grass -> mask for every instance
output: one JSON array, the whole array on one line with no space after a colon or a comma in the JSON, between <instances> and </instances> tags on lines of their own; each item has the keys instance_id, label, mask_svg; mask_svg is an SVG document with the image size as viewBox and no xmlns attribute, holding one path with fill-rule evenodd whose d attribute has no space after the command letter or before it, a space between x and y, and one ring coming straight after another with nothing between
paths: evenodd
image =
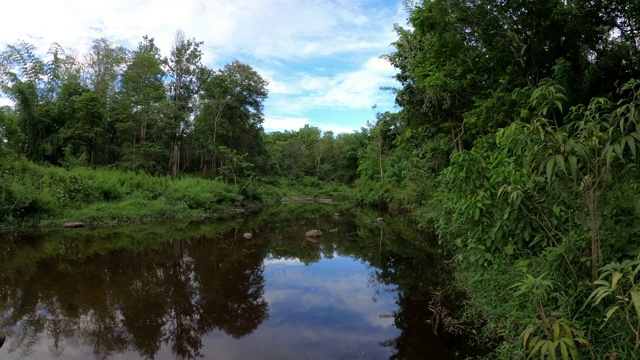
<instances>
[{"instance_id":1,"label":"grass","mask_svg":"<svg viewBox=\"0 0 640 360\"><path fill-rule=\"evenodd\" d=\"M9 227L38 225L45 226L53 226L69 221L81 221L90 224L103 224L136 222L148 220L199 216L205 213L212 214L222 214L244 198L235 187L218 181L189 177L178 179L171 179L167 177L156 177L143 173L136 173L104 168L100 169L82 168L65 169L51 166L41 166L18 159L11 161L3 161L0 165L0 227Z\"/></svg>"},{"instance_id":2,"label":"grass","mask_svg":"<svg viewBox=\"0 0 640 360\"><path fill-rule=\"evenodd\" d=\"M79 167L68 169L51 166L43 166L15 157L0 158L0 229L32 226L53 227L61 226L65 222L78 221L93 225L108 225L172 219L197 218L203 216L222 218L233 216L232 208L250 203L279 204L282 197L295 196L312 196L344 201L352 198L351 189L344 185L333 183L323 183L314 178L307 177L300 179L274 178L261 179L251 178L236 186L217 180L205 179L188 175L175 179L154 176L144 173L105 168L98 169Z\"/></svg>"},{"instance_id":3,"label":"grass","mask_svg":"<svg viewBox=\"0 0 640 360\"><path fill-rule=\"evenodd\" d=\"M270 178L264 179L256 188L253 195L256 198L261 199L263 203L270 204L280 203L282 198L299 196L306 197L329 198L337 202L347 202L353 199L354 195L354 190L346 185L334 182L323 182L311 177L303 177L299 179L292 179L280 177L281 178Z\"/></svg>"}]
</instances>

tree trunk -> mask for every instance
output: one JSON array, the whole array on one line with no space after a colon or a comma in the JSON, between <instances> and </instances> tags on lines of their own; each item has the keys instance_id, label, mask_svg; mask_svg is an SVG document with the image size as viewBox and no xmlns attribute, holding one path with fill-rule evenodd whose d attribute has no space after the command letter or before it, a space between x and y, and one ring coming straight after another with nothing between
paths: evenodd
<instances>
[{"instance_id":1,"label":"tree trunk","mask_svg":"<svg viewBox=\"0 0 640 360\"><path fill-rule=\"evenodd\" d=\"M180 142L176 139L173 144L172 153L170 161L170 169L172 178L176 178L179 172L180 158Z\"/></svg>"}]
</instances>

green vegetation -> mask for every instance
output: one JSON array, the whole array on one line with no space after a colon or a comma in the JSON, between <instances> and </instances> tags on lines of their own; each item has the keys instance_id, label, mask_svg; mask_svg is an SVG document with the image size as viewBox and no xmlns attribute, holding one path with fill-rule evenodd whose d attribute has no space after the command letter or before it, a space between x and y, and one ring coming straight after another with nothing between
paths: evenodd
<instances>
[{"instance_id":1,"label":"green vegetation","mask_svg":"<svg viewBox=\"0 0 640 360\"><path fill-rule=\"evenodd\" d=\"M207 215L219 217L232 214L232 209L254 203L275 203L288 196L309 196L348 199L351 192L345 185L355 180L360 143L367 139L359 134L333 135L308 126L296 132L265 134L262 128L264 100L267 96L267 82L247 64L235 60L218 70L209 69L201 63L201 44L178 31L169 56L162 58L153 38L145 36L134 52L120 47L105 39L97 39L82 61L55 44L44 58L37 56L35 47L24 42L7 46L0 54L0 93L14 101L15 106L0 107L0 227L55 225L68 221L82 221L92 225Z\"/></svg>"},{"instance_id":2,"label":"green vegetation","mask_svg":"<svg viewBox=\"0 0 640 360\"><path fill-rule=\"evenodd\" d=\"M17 104L0 110L0 222L12 224L27 220L76 219L103 222L203 213L221 213L232 204L250 201L274 202L285 196L353 196L362 204L410 212L426 228L436 230L442 247L450 254L457 282L450 295L461 299L465 306L457 315L480 343L493 349L493 358L612 358L640 358L640 244L640 169L638 165L640 138L640 4L636 1L559 1L433 0L420 2L406 1L409 27L396 26L395 52L385 57L398 69L397 113L383 113L359 132L335 135L310 126L294 131L265 134L262 128L262 102L267 96L266 81L248 65L235 61L216 72L201 65L200 43L179 32L169 58L162 58L152 38L145 37L135 52L119 48L104 39L97 40L83 65L54 45L47 60L38 58L29 44L10 45L0 56L0 89Z\"/></svg>"},{"instance_id":3,"label":"green vegetation","mask_svg":"<svg viewBox=\"0 0 640 360\"><path fill-rule=\"evenodd\" d=\"M638 225L640 216L638 145L640 137L640 64L638 55L640 7L637 2L607 1L582 1L508 2L490 1L437 1L407 2L410 28L397 27L396 51L387 57L399 69L396 100L401 109L397 114L381 114L370 131L367 160L360 161L358 187L362 199L408 208L426 227L436 228L442 246L450 253L457 282L454 292L466 306L457 316L473 327L479 342L493 349L489 358L518 359L639 358L638 325L640 309Z\"/></svg>"},{"instance_id":4,"label":"green vegetation","mask_svg":"<svg viewBox=\"0 0 640 360\"><path fill-rule=\"evenodd\" d=\"M52 225L70 221L81 221L91 224L116 223L182 217L199 216L205 213L223 215L230 213L231 207L243 197L233 185L197 178L185 178L178 180L173 180L167 177L154 177L144 173L124 172L120 170L80 168L67 169L50 166L40 166L16 159L12 161L4 159L1 168L3 180L0 185L0 220L4 226L10 226L35 224Z\"/></svg>"}]
</instances>

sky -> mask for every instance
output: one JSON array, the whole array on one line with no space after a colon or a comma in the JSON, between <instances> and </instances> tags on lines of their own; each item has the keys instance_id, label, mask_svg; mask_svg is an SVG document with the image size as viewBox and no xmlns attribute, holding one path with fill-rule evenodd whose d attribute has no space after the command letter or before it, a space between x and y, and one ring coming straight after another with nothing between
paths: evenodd
<instances>
[{"instance_id":1,"label":"sky","mask_svg":"<svg viewBox=\"0 0 640 360\"><path fill-rule=\"evenodd\" d=\"M394 23L405 25L406 14L401 0L119 0L95 1L77 0L21 0L4 3L0 20L0 49L21 40L32 43L43 56L54 41L65 49L85 53L95 39L104 38L133 51L144 35L153 37L164 55L168 55L177 29L183 30L186 36L203 42L203 63L215 70L236 59L248 64L269 82L269 97L264 104L265 119L263 126L266 131L296 130L307 124L338 133L358 130L374 119L377 111L394 111L394 95L380 87L398 86L392 77L397 71L380 56L393 52L392 42L397 38L393 29ZM9 100L0 98L0 106Z\"/></svg>"}]
</instances>

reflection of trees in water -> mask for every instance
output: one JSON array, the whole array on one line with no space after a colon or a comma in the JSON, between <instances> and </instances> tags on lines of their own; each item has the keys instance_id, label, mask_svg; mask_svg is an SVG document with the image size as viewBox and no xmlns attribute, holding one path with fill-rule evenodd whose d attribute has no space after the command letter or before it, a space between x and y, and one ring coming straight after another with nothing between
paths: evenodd
<instances>
[{"instance_id":1,"label":"reflection of trees in water","mask_svg":"<svg viewBox=\"0 0 640 360\"><path fill-rule=\"evenodd\" d=\"M427 308L429 293L438 288L442 278L436 269L438 260L424 235L412 223L389 219L382 223L363 221L379 216L375 214L345 214L334 218L332 209L297 207L290 211L275 211L250 218L243 226L217 236L189 236L190 240L176 239L143 251L135 240L129 250L110 250L82 260L61 257L29 263L3 272L0 264L0 326L13 325L7 345L29 358L35 342L46 336L50 342L49 349L53 355L64 354L65 349L83 343L93 348L95 358L105 359L123 351L135 351L143 358L154 358L164 343L178 358L194 358L202 355L203 335L219 330L237 339L249 334L268 318L268 306L264 298L263 259L265 255L281 259L298 259L307 265L338 254L361 259L371 264L370 287L397 288L397 311L382 316L391 316L401 334L383 344L394 349L393 359L420 358L440 353L445 358L454 351L433 334L427 320L430 315ZM326 234L315 242L306 241L304 233L308 230L319 226ZM244 231L253 231L254 237L249 241L240 237Z\"/></svg>"},{"instance_id":2,"label":"reflection of trees in water","mask_svg":"<svg viewBox=\"0 0 640 360\"><path fill-rule=\"evenodd\" d=\"M393 349L392 359L423 359L428 357L442 359L456 359L456 349L453 345L457 340L443 334L436 336L428 321L431 315L428 308L431 293L443 285L443 275L440 268L442 261L436 252L432 235L419 230L410 220L405 218L393 219L387 217L384 222L373 222L366 219L378 218L379 214L348 214L335 219L328 210L299 216L289 213L288 219L268 219L258 227L269 228L269 233L274 237L270 251L271 256L275 258L299 259L306 264L317 262L322 258L331 258L335 254L358 258L371 264L369 286L376 289L372 301L376 301L379 294L379 288L391 289L397 293L396 298L397 310L389 314L380 314L381 317L391 317L400 332L399 336L381 343ZM315 227L315 223L320 223L326 234L316 243L305 241L303 235L305 231ZM330 229L336 229L335 233L326 232Z\"/></svg>"},{"instance_id":3,"label":"reflection of trees in water","mask_svg":"<svg viewBox=\"0 0 640 360\"><path fill-rule=\"evenodd\" d=\"M380 343L395 350L390 359L422 359L426 358L449 359L457 358L455 343L460 341L445 334L435 335L429 321L431 315L428 306L432 292L443 286L442 260L435 250L432 236L419 230L416 226L406 219L398 219L381 223L360 223L357 232L358 241L349 242L340 247L342 251L358 256L372 264L372 276L369 286L394 285L397 292L396 298L397 310L390 314L383 314L382 317L392 317L395 325L400 332L398 337Z\"/></svg>"},{"instance_id":4,"label":"reflection of trees in water","mask_svg":"<svg viewBox=\"0 0 640 360\"><path fill-rule=\"evenodd\" d=\"M40 262L29 272L13 271L10 275L4 274L0 296L0 327L9 327L9 348L27 358L33 354L35 344L46 335L50 340L49 350L54 357L63 354L66 346L83 343L91 347L96 359L106 359L117 353L136 350L142 357L152 358L157 354L163 343L169 345L178 358L194 358L202 355L202 336L218 329L236 338L250 334L268 317L267 303L264 299L263 259L266 245L249 241L236 242L233 238L224 237L216 239L202 237L189 243L177 239L171 242L171 250L159 249L136 253L117 251L101 256L97 255L80 261L59 258Z\"/></svg>"}]
</instances>

